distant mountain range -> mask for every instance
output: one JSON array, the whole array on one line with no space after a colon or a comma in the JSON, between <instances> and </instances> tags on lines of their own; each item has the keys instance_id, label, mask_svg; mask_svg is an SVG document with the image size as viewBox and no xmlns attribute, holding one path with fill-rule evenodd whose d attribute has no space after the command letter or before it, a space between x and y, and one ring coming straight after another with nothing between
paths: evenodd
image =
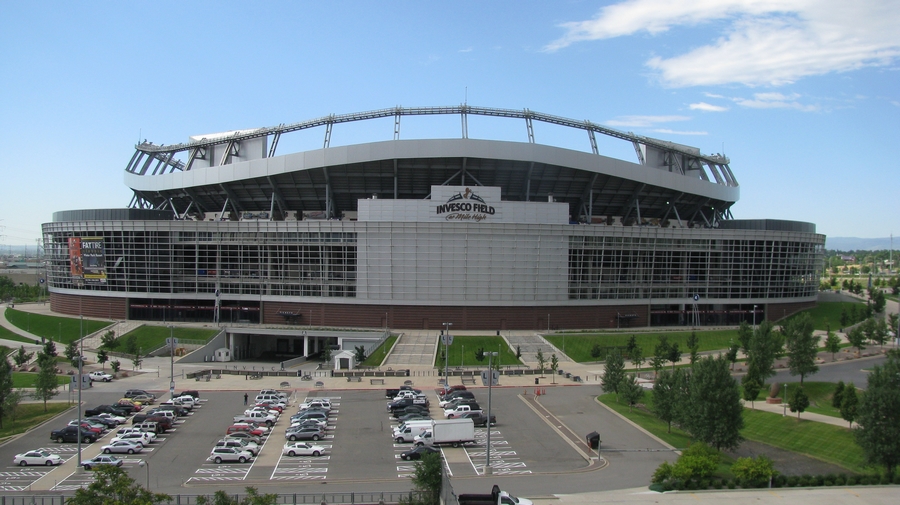
<instances>
[{"instance_id":1,"label":"distant mountain range","mask_svg":"<svg viewBox=\"0 0 900 505\"><path fill-rule=\"evenodd\" d=\"M887 250L891 249L891 237L879 238L833 237L826 237L825 247L827 250L842 251L849 251L864 250L868 251L877 250ZM900 248L900 237L896 237L894 243L894 248Z\"/></svg>"}]
</instances>

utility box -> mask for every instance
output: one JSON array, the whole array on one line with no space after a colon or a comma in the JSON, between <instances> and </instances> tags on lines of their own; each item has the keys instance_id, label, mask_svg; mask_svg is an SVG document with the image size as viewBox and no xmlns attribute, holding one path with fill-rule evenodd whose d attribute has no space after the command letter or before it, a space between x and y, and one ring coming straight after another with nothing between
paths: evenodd
<instances>
[{"instance_id":1,"label":"utility box","mask_svg":"<svg viewBox=\"0 0 900 505\"><path fill-rule=\"evenodd\" d=\"M586 435L587 442L590 448L595 450L599 450L600 440L600 434L594 431Z\"/></svg>"}]
</instances>

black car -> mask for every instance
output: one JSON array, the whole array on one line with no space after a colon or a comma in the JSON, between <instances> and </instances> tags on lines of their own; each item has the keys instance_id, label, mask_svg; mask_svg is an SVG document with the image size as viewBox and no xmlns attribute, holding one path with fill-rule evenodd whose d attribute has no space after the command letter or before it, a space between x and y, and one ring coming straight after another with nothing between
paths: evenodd
<instances>
[{"instance_id":1,"label":"black car","mask_svg":"<svg viewBox=\"0 0 900 505\"><path fill-rule=\"evenodd\" d=\"M428 420L432 418L426 413L415 412L411 412L397 417L398 421L403 422L415 420Z\"/></svg>"},{"instance_id":2,"label":"black car","mask_svg":"<svg viewBox=\"0 0 900 505\"><path fill-rule=\"evenodd\" d=\"M404 408L393 411L394 416L397 417L402 416L408 414L415 413L427 415L429 414L429 409L426 407L418 405L411 405Z\"/></svg>"},{"instance_id":3,"label":"black car","mask_svg":"<svg viewBox=\"0 0 900 505\"><path fill-rule=\"evenodd\" d=\"M195 390L184 390L175 397L190 396L196 399L199 399L199 392Z\"/></svg>"},{"instance_id":4,"label":"black car","mask_svg":"<svg viewBox=\"0 0 900 505\"><path fill-rule=\"evenodd\" d=\"M107 413L122 417L127 417L133 412L130 410L119 406L105 405L100 405L92 409L86 409L84 412L85 417L92 417L102 413Z\"/></svg>"},{"instance_id":5,"label":"black car","mask_svg":"<svg viewBox=\"0 0 900 505\"><path fill-rule=\"evenodd\" d=\"M419 446L407 451L400 454L401 460L418 460L422 458L425 454L436 453L440 453L440 451L431 447L425 446Z\"/></svg>"},{"instance_id":6,"label":"black car","mask_svg":"<svg viewBox=\"0 0 900 505\"><path fill-rule=\"evenodd\" d=\"M82 442L91 443L96 439L97 434L92 431L85 428L80 429L76 426L67 426L59 430L52 430L50 438L60 443L67 442L77 442L79 437L78 433L80 430Z\"/></svg>"},{"instance_id":7,"label":"black car","mask_svg":"<svg viewBox=\"0 0 900 505\"><path fill-rule=\"evenodd\" d=\"M153 397L155 400L156 396L153 394L141 389L128 389L124 394L124 398L130 398L139 395L145 395Z\"/></svg>"}]
</instances>

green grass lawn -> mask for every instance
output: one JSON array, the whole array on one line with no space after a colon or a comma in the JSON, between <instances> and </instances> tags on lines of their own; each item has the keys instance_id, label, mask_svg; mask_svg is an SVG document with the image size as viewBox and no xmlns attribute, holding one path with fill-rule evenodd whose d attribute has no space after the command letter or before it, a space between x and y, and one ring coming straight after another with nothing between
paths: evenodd
<instances>
[{"instance_id":1,"label":"green grass lawn","mask_svg":"<svg viewBox=\"0 0 900 505\"><path fill-rule=\"evenodd\" d=\"M398 337L397 335L391 335L385 339L385 341L368 356L362 364L364 366L376 367L381 365L386 357L388 352L392 348Z\"/></svg>"},{"instance_id":2,"label":"green grass lawn","mask_svg":"<svg viewBox=\"0 0 900 505\"><path fill-rule=\"evenodd\" d=\"M170 335L177 339L192 340L196 340L207 342L220 331L215 329L175 327L171 329L165 326L146 326L141 326L130 332L117 338L121 344L114 350L120 352L124 352L125 348L125 340L134 336L137 345L145 353L159 348L165 346L166 342Z\"/></svg>"},{"instance_id":3,"label":"green grass lawn","mask_svg":"<svg viewBox=\"0 0 900 505\"><path fill-rule=\"evenodd\" d=\"M500 365L516 365L521 363L502 337L496 336L454 336L453 343L449 348L448 362L449 367L482 365L486 367L488 363L487 356L480 363L476 358L476 352L479 348L483 348L485 352L499 352ZM443 366L442 352L444 347L440 344L435 361L435 366ZM547 356L548 363L551 356Z\"/></svg>"},{"instance_id":4,"label":"green grass lawn","mask_svg":"<svg viewBox=\"0 0 900 505\"><path fill-rule=\"evenodd\" d=\"M851 471L859 473L870 473L873 469L865 467L862 450L855 442L851 431L847 428L802 419L798 421L796 415L784 417L780 415L766 412L744 409L744 418L745 426L741 434L747 439L799 453L846 468ZM666 424L658 420L650 411L652 407L652 394L648 392L644 395L642 408L636 408L630 414L626 405L617 403L614 394L603 394L597 399L671 445L680 448L687 447L691 440L688 434L673 426L671 434L666 433Z\"/></svg>"},{"instance_id":5,"label":"green grass lawn","mask_svg":"<svg viewBox=\"0 0 900 505\"><path fill-rule=\"evenodd\" d=\"M564 334L546 335L546 339L576 362L585 362L598 361L589 353L595 344L605 347L625 346L633 334L637 343L641 348L645 357L652 356L660 335L666 335L670 344L677 342L683 353L689 353L686 343L691 331L682 332L673 332L592 334ZM714 330L710 331L696 331L700 346L700 352L727 348L737 337L737 330Z\"/></svg>"},{"instance_id":6,"label":"green grass lawn","mask_svg":"<svg viewBox=\"0 0 900 505\"><path fill-rule=\"evenodd\" d=\"M111 325L111 322L83 319L83 328L81 318L72 318L34 314L9 308L5 312L5 317L15 326L30 333L46 338L65 345L78 339L83 335L87 335ZM26 338L25 342L32 342ZM16 340L23 341L20 337Z\"/></svg>"},{"instance_id":7,"label":"green grass lawn","mask_svg":"<svg viewBox=\"0 0 900 505\"><path fill-rule=\"evenodd\" d=\"M810 401L810 405L805 412L809 412L833 417L841 418L839 410L831 406L831 402L836 383L826 382L817 382L806 380L803 385L805 391ZM756 402L764 402L768 394L770 383L758 394ZM787 383L789 394L800 386L799 381ZM784 396L784 389L782 388L779 394ZM857 394L861 394L860 390Z\"/></svg>"},{"instance_id":8,"label":"green grass lawn","mask_svg":"<svg viewBox=\"0 0 900 505\"><path fill-rule=\"evenodd\" d=\"M10 416L4 417L2 429L0 429L0 438L3 438L22 433L54 417L63 412L72 408L72 405L64 402L48 402L47 407L47 412L44 412L44 408L43 403L31 403L19 404L14 420ZM66 423L61 421L60 427Z\"/></svg>"},{"instance_id":9,"label":"green grass lawn","mask_svg":"<svg viewBox=\"0 0 900 505\"><path fill-rule=\"evenodd\" d=\"M803 312L810 313L815 329L820 330L827 330L829 325L831 330L838 331L842 326L840 321L841 317L842 309L846 309L849 313L851 306L855 305L858 314L862 314L865 307L865 303L859 302L819 302L815 307ZM786 321L782 321L781 323L786 323Z\"/></svg>"},{"instance_id":10,"label":"green grass lawn","mask_svg":"<svg viewBox=\"0 0 900 505\"><path fill-rule=\"evenodd\" d=\"M12 376L13 380L13 388L33 388L37 377L37 373L27 372L13 372ZM59 374L57 376L57 380L60 385L68 384L71 380L70 375Z\"/></svg>"},{"instance_id":11,"label":"green grass lawn","mask_svg":"<svg viewBox=\"0 0 900 505\"><path fill-rule=\"evenodd\" d=\"M22 336L6 328L7 327L0 326L0 339L12 340L15 341L32 344L35 342L34 339L30 339Z\"/></svg>"}]
</instances>

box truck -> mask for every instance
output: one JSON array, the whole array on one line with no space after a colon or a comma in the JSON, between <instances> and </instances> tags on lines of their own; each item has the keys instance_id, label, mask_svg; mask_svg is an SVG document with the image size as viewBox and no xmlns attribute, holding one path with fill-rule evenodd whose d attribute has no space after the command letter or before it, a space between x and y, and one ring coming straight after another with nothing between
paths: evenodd
<instances>
[{"instance_id":1,"label":"box truck","mask_svg":"<svg viewBox=\"0 0 900 505\"><path fill-rule=\"evenodd\" d=\"M445 420L435 420L431 421L431 429L413 439L417 446L426 445L430 445L434 446L449 445L453 447L458 447L461 445L474 442L475 438L474 422L470 419L449 419Z\"/></svg>"},{"instance_id":2,"label":"box truck","mask_svg":"<svg viewBox=\"0 0 900 505\"><path fill-rule=\"evenodd\" d=\"M432 429L432 420L414 420L403 423L392 431L392 438L398 443L409 442L413 442L416 437Z\"/></svg>"}]
</instances>

